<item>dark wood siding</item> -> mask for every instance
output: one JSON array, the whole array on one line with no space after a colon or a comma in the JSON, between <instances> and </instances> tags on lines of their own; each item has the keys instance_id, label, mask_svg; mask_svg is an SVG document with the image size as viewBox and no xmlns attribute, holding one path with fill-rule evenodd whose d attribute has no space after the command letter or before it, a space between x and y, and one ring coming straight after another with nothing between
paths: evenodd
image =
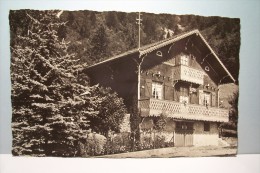
<instances>
[{"instance_id":1,"label":"dark wood siding","mask_svg":"<svg viewBox=\"0 0 260 173\"><path fill-rule=\"evenodd\" d=\"M211 94L211 99L212 99L211 103L212 105L210 106L215 107L216 107L216 94L217 93L213 92Z\"/></svg>"},{"instance_id":2,"label":"dark wood siding","mask_svg":"<svg viewBox=\"0 0 260 173\"><path fill-rule=\"evenodd\" d=\"M148 98L152 97L152 80L150 79L145 79L145 87L144 85L145 91L145 97Z\"/></svg>"},{"instance_id":3,"label":"dark wood siding","mask_svg":"<svg viewBox=\"0 0 260 173\"><path fill-rule=\"evenodd\" d=\"M171 82L165 82L164 89L165 87L164 92L164 96L165 100L173 100L173 88Z\"/></svg>"},{"instance_id":4,"label":"dark wood siding","mask_svg":"<svg viewBox=\"0 0 260 173\"><path fill-rule=\"evenodd\" d=\"M175 101L179 101L179 91L177 87L176 88L176 84L175 87L173 89L173 98L174 96L173 100Z\"/></svg>"},{"instance_id":5,"label":"dark wood siding","mask_svg":"<svg viewBox=\"0 0 260 173\"><path fill-rule=\"evenodd\" d=\"M194 104L203 104L201 101L202 94L201 93L205 92L210 93L210 106L218 106L217 100L218 102L217 95L217 85L214 79L214 71L211 67L209 71L205 71L205 67L209 64L203 61L203 57L199 57L187 52L180 52L172 57L164 58L166 59L156 63L150 66L146 65L144 69L142 69L141 78L141 98L152 98L152 82L158 82L162 83L163 87L163 93L162 97L166 100L180 101L180 96L184 96L188 98L189 103ZM182 81L178 81L174 86L174 82L172 78L172 74L174 66L178 66L181 62L181 56L186 55L188 58L188 66L195 69L204 71L205 75L204 76L204 85L200 85ZM145 60L150 61L153 59L158 60L156 56L152 53L147 56ZM168 56L173 56L172 54ZM192 92L190 91L192 87ZM164 55L166 54L164 51Z\"/></svg>"},{"instance_id":6,"label":"dark wood siding","mask_svg":"<svg viewBox=\"0 0 260 173\"><path fill-rule=\"evenodd\" d=\"M172 78L171 80L172 72L172 65L160 64L155 66L154 66L146 70L142 70L141 77L141 86L140 84L141 90L141 99L148 98L152 98L152 83L155 82L163 84L162 99L171 100L173 100L173 95Z\"/></svg>"}]
</instances>

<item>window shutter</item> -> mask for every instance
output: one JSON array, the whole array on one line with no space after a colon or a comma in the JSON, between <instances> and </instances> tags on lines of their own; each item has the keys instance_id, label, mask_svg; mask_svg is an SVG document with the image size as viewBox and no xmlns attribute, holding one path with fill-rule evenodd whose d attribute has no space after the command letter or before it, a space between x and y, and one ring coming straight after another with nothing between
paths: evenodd
<instances>
[{"instance_id":1,"label":"window shutter","mask_svg":"<svg viewBox=\"0 0 260 173\"><path fill-rule=\"evenodd\" d=\"M165 88L164 91L164 99L167 100L172 100L173 98L173 88L171 84L171 82L166 82L164 88Z\"/></svg>"},{"instance_id":2,"label":"window shutter","mask_svg":"<svg viewBox=\"0 0 260 173\"><path fill-rule=\"evenodd\" d=\"M199 90L199 104L202 105L203 105L204 96L203 91L204 90Z\"/></svg>"},{"instance_id":3,"label":"window shutter","mask_svg":"<svg viewBox=\"0 0 260 173\"><path fill-rule=\"evenodd\" d=\"M192 92L191 95L191 104L198 104L198 99L197 92L195 93L196 92Z\"/></svg>"},{"instance_id":4,"label":"window shutter","mask_svg":"<svg viewBox=\"0 0 260 173\"><path fill-rule=\"evenodd\" d=\"M212 97L211 95L212 101L212 106L215 107L216 105L216 93L214 92L211 93Z\"/></svg>"},{"instance_id":5,"label":"window shutter","mask_svg":"<svg viewBox=\"0 0 260 173\"><path fill-rule=\"evenodd\" d=\"M152 80L150 79L145 79L145 97L151 98L152 96Z\"/></svg>"},{"instance_id":6,"label":"window shutter","mask_svg":"<svg viewBox=\"0 0 260 173\"><path fill-rule=\"evenodd\" d=\"M173 89L173 100L175 101L179 101L179 92L176 85L175 86Z\"/></svg>"}]
</instances>

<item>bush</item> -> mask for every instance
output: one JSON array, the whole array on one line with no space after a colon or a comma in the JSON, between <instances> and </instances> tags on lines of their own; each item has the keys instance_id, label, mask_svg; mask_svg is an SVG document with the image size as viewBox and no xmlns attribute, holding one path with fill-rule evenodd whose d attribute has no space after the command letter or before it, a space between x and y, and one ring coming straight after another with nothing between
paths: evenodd
<instances>
[{"instance_id":1,"label":"bush","mask_svg":"<svg viewBox=\"0 0 260 173\"><path fill-rule=\"evenodd\" d=\"M125 152L129 152L131 149L131 144L130 133L119 133L114 135L109 138L108 139L105 145L104 150L104 154L113 154Z\"/></svg>"},{"instance_id":2,"label":"bush","mask_svg":"<svg viewBox=\"0 0 260 173\"><path fill-rule=\"evenodd\" d=\"M151 149L169 147L173 147L173 142L166 142L166 138L165 138L164 134L159 133L146 133L142 135L141 140L142 141L135 141L133 144L133 141L130 136L130 133L124 132L125 133L120 133L109 136L111 137L106 138L102 135L93 133L89 133L85 144L81 143L81 156L86 156L84 157L90 156L105 155L121 153L133 151L147 150Z\"/></svg>"},{"instance_id":3,"label":"bush","mask_svg":"<svg viewBox=\"0 0 260 173\"><path fill-rule=\"evenodd\" d=\"M157 148L172 147L174 146L174 143L172 142L166 142L166 138L164 133L154 133L150 132L148 133L143 133L141 136L141 146L140 150L151 149Z\"/></svg>"},{"instance_id":4,"label":"bush","mask_svg":"<svg viewBox=\"0 0 260 173\"><path fill-rule=\"evenodd\" d=\"M158 134L155 136L154 143L154 148L161 148L165 147L165 136L160 134Z\"/></svg>"},{"instance_id":5,"label":"bush","mask_svg":"<svg viewBox=\"0 0 260 173\"><path fill-rule=\"evenodd\" d=\"M102 135L94 133L89 133L85 142L81 144L81 155L84 156L92 156L99 155L103 154L105 145L107 141L106 137Z\"/></svg>"},{"instance_id":6,"label":"bush","mask_svg":"<svg viewBox=\"0 0 260 173\"><path fill-rule=\"evenodd\" d=\"M237 131L236 130L226 129L222 129L221 134L222 137L237 137Z\"/></svg>"}]
</instances>

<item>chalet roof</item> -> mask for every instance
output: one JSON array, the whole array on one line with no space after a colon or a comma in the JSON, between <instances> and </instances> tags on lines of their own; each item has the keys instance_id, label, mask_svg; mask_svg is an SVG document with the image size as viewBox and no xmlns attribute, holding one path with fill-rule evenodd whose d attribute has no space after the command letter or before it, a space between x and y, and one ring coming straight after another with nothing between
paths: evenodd
<instances>
[{"instance_id":1,"label":"chalet roof","mask_svg":"<svg viewBox=\"0 0 260 173\"><path fill-rule=\"evenodd\" d=\"M180 34L170 38L165 39L161 41L143 46L138 49L138 48L130 50L118 55L112 57L108 59L103 61L87 67L87 69L91 69L95 67L102 66L100 65L104 64L119 60L119 59L126 58L130 55L138 54L139 56L144 55L151 52L155 50L166 46L174 43L178 42L178 41L193 35L195 34L200 37L201 40L214 57L216 61L220 64L223 70L224 72L225 70L226 75L225 77L229 76L232 81L235 82L235 80L234 78L227 69L216 54L199 31L199 30L196 29L194 30Z\"/></svg>"}]
</instances>

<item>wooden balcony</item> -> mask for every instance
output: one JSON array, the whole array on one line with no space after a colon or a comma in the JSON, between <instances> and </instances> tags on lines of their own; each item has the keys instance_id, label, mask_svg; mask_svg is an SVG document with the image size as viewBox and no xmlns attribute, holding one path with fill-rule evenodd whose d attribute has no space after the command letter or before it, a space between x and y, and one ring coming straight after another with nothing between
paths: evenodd
<instances>
[{"instance_id":1,"label":"wooden balcony","mask_svg":"<svg viewBox=\"0 0 260 173\"><path fill-rule=\"evenodd\" d=\"M190 104L186 104L173 101L152 99L153 98L149 99L141 100L139 101L141 112L141 116L145 117L152 116L161 116L159 115L164 114L168 117L179 119L194 120L210 121L219 122L228 122L229 120L229 112L227 109L223 109L212 107L208 107L200 105Z\"/></svg>"},{"instance_id":2,"label":"wooden balcony","mask_svg":"<svg viewBox=\"0 0 260 173\"><path fill-rule=\"evenodd\" d=\"M172 71L173 79L176 80L182 80L198 84L203 85L204 81L204 72L200 70L195 69L184 65L180 65L173 67L173 73Z\"/></svg>"}]
</instances>

